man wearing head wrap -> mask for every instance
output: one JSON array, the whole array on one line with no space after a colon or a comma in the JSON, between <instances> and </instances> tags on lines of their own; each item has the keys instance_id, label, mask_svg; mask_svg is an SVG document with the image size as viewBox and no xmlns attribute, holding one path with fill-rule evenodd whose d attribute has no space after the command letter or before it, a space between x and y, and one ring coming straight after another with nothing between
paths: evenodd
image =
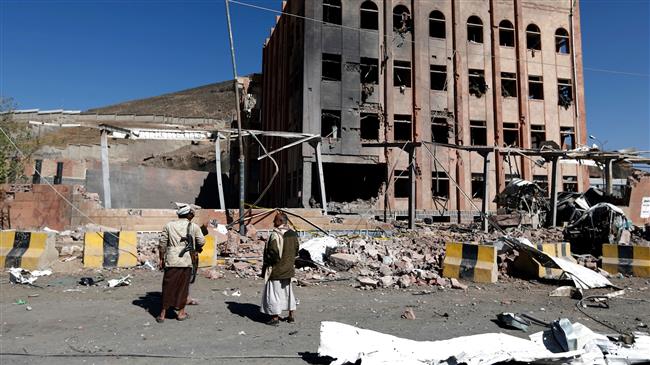
<instances>
[{"instance_id":1,"label":"man wearing head wrap","mask_svg":"<svg viewBox=\"0 0 650 365\"><path fill-rule=\"evenodd\" d=\"M262 274L265 280L265 286L262 295L261 312L271 316L268 325L278 326L282 311L288 311L287 322L291 323L295 321L294 313L297 303L291 282L295 272L295 259L298 254L299 244L298 237L295 231L291 230L287 225L288 221L286 214L279 212L274 219L274 229L271 234L264 250Z\"/></svg>"},{"instance_id":2,"label":"man wearing head wrap","mask_svg":"<svg viewBox=\"0 0 650 365\"><path fill-rule=\"evenodd\" d=\"M156 321L160 323L164 321L168 309L173 308L178 310L177 320L186 320L190 315L184 311L188 300L192 266L192 260L189 252L185 252L183 256L178 256L186 245L187 236L191 236L197 247L204 246L205 238L199 226L191 222L194 217L194 209L188 205L182 205L177 209L178 220L167 223L163 229L159 249L160 261L159 268L164 271L162 286L162 310Z\"/></svg>"}]
</instances>

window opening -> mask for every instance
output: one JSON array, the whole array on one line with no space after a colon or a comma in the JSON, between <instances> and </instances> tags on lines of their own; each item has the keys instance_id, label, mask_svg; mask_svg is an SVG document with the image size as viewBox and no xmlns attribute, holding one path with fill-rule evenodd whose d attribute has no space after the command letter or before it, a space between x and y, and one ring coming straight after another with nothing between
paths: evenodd
<instances>
[{"instance_id":1,"label":"window opening","mask_svg":"<svg viewBox=\"0 0 650 365\"><path fill-rule=\"evenodd\" d=\"M512 73L502 72L501 75L501 92L503 97L517 97L517 83L516 74Z\"/></svg>"},{"instance_id":2,"label":"window opening","mask_svg":"<svg viewBox=\"0 0 650 365\"><path fill-rule=\"evenodd\" d=\"M543 80L542 76L537 76L529 75L529 99L536 100L543 100L544 98L543 84Z\"/></svg>"},{"instance_id":3,"label":"window opening","mask_svg":"<svg viewBox=\"0 0 650 365\"><path fill-rule=\"evenodd\" d=\"M448 119L443 117L439 117L433 116L432 119L432 142L445 143L449 143L449 126Z\"/></svg>"},{"instance_id":4,"label":"window opening","mask_svg":"<svg viewBox=\"0 0 650 365\"><path fill-rule=\"evenodd\" d=\"M371 1L365 1L360 8L360 28L364 29L379 30L379 13L377 5Z\"/></svg>"},{"instance_id":5,"label":"window opening","mask_svg":"<svg viewBox=\"0 0 650 365\"><path fill-rule=\"evenodd\" d=\"M393 127L394 135L394 141L407 141L411 140L412 133L411 126L411 116L407 115L395 114L394 117L394 129Z\"/></svg>"},{"instance_id":6,"label":"window opening","mask_svg":"<svg viewBox=\"0 0 650 365\"><path fill-rule=\"evenodd\" d=\"M517 123L503 123L503 136L504 144L508 146L519 146L519 127Z\"/></svg>"},{"instance_id":7,"label":"window opening","mask_svg":"<svg viewBox=\"0 0 650 365\"><path fill-rule=\"evenodd\" d=\"M341 21L342 17L341 12L341 0L323 0L323 22L328 23L334 24L341 25Z\"/></svg>"},{"instance_id":8,"label":"window opening","mask_svg":"<svg viewBox=\"0 0 650 365\"><path fill-rule=\"evenodd\" d=\"M399 5L394 8L393 13L393 26L394 30L400 33L404 33L412 31L412 21L409 10L405 5Z\"/></svg>"},{"instance_id":9,"label":"window opening","mask_svg":"<svg viewBox=\"0 0 650 365\"><path fill-rule=\"evenodd\" d=\"M573 127L560 127L560 140L562 149L569 149L571 150L576 148L575 139L575 131Z\"/></svg>"},{"instance_id":10,"label":"window opening","mask_svg":"<svg viewBox=\"0 0 650 365\"><path fill-rule=\"evenodd\" d=\"M360 61L361 83L366 84L379 84L379 72L378 59L372 58L361 57Z\"/></svg>"},{"instance_id":11,"label":"window opening","mask_svg":"<svg viewBox=\"0 0 650 365\"><path fill-rule=\"evenodd\" d=\"M478 146L487 146L487 127L485 121L481 121L471 120L470 123L470 133L471 145Z\"/></svg>"},{"instance_id":12,"label":"window opening","mask_svg":"<svg viewBox=\"0 0 650 365\"><path fill-rule=\"evenodd\" d=\"M546 175L533 175L533 182L539 186L541 188L548 194L549 190L548 176Z\"/></svg>"},{"instance_id":13,"label":"window opening","mask_svg":"<svg viewBox=\"0 0 650 365\"><path fill-rule=\"evenodd\" d=\"M555 41L556 53L565 54L570 54L570 44L569 33L563 28L558 28L555 33Z\"/></svg>"},{"instance_id":14,"label":"window opening","mask_svg":"<svg viewBox=\"0 0 650 365\"><path fill-rule=\"evenodd\" d=\"M380 126L378 114L374 113L360 113L360 138L363 140L379 140L379 126Z\"/></svg>"},{"instance_id":15,"label":"window opening","mask_svg":"<svg viewBox=\"0 0 650 365\"><path fill-rule=\"evenodd\" d=\"M430 65L430 86L431 90L446 91L447 89L447 69L445 65Z\"/></svg>"},{"instance_id":16,"label":"window opening","mask_svg":"<svg viewBox=\"0 0 650 365\"><path fill-rule=\"evenodd\" d=\"M435 38L446 38L445 18L442 12L436 10L431 12L429 16L429 36Z\"/></svg>"},{"instance_id":17,"label":"window opening","mask_svg":"<svg viewBox=\"0 0 650 365\"><path fill-rule=\"evenodd\" d=\"M469 91L470 95L474 95L478 98L482 97L486 93L488 86L485 81L484 72L483 70L469 69Z\"/></svg>"},{"instance_id":18,"label":"window opening","mask_svg":"<svg viewBox=\"0 0 650 365\"><path fill-rule=\"evenodd\" d=\"M567 109L570 107L573 101L572 84L570 79L558 79L558 105Z\"/></svg>"},{"instance_id":19,"label":"window opening","mask_svg":"<svg viewBox=\"0 0 650 365\"><path fill-rule=\"evenodd\" d=\"M527 49L532 50L541 50L541 34L540 30L538 26L534 24L527 25L526 31Z\"/></svg>"},{"instance_id":20,"label":"window opening","mask_svg":"<svg viewBox=\"0 0 650 365\"><path fill-rule=\"evenodd\" d=\"M578 186L577 177L575 176L563 176L563 191L566 192L577 192L578 190Z\"/></svg>"},{"instance_id":21,"label":"window opening","mask_svg":"<svg viewBox=\"0 0 650 365\"><path fill-rule=\"evenodd\" d=\"M411 86L411 63L408 61L402 61L394 60L394 68L393 72L394 76L394 86L398 86L398 87L402 86L410 88Z\"/></svg>"},{"instance_id":22,"label":"window opening","mask_svg":"<svg viewBox=\"0 0 650 365\"><path fill-rule=\"evenodd\" d=\"M441 171L432 171L432 196L440 198L449 198L449 177L445 172Z\"/></svg>"},{"instance_id":23,"label":"window opening","mask_svg":"<svg viewBox=\"0 0 650 365\"><path fill-rule=\"evenodd\" d=\"M499 24L499 42L500 46L513 47L515 46L515 34L514 27L510 21L506 20L502 20Z\"/></svg>"},{"instance_id":24,"label":"window opening","mask_svg":"<svg viewBox=\"0 0 650 365\"><path fill-rule=\"evenodd\" d=\"M341 81L341 54L334 54L322 53L322 80L327 81Z\"/></svg>"},{"instance_id":25,"label":"window opening","mask_svg":"<svg viewBox=\"0 0 650 365\"><path fill-rule=\"evenodd\" d=\"M395 170L394 177L394 198L408 198L410 193L409 174L409 170Z\"/></svg>"},{"instance_id":26,"label":"window opening","mask_svg":"<svg viewBox=\"0 0 650 365\"><path fill-rule=\"evenodd\" d=\"M341 125L341 110L322 110L321 117L321 136L327 138L338 139L340 135Z\"/></svg>"},{"instance_id":27,"label":"window opening","mask_svg":"<svg viewBox=\"0 0 650 365\"><path fill-rule=\"evenodd\" d=\"M484 191L484 177L482 173L472 173L471 178L472 176L471 184L472 194L472 198L475 199L483 199Z\"/></svg>"},{"instance_id":28,"label":"window opening","mask_svg":"<svg viewBox=\"0 0 650 365\"><path fill-rule=\"evenodd\" d=\"M467 23L467 34L469 42L478 43L483 43L483 25L482 21L479 17L475 16L469 16Z\"/></svg>"},{"instance_id":29,"label":"window opening","mask_svg":"<svg viewBox=\"0 0 650 365\"><path fill-rule=\"evenodd\" d=\"M532 125L531 123L531 148L534 149L538 149L541 147L541 143L545 141L546 139L545 126L543 125Z\"/></svg>"}]
</instances>

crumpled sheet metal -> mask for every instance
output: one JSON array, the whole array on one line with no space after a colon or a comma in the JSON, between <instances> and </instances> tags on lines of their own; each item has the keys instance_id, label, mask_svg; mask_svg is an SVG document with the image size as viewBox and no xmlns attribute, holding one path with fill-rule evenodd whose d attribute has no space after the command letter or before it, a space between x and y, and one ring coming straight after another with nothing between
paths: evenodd
<instances>
[{"instance_id":1,"label":"crumpled sheet metal","mask_svg":"<svg viewBox=\"0 0 650 365\"><path fill-rule=\"evenodd\" d=\"M528 240L524 238L515 239L507 238L507 242L514 244L516 248L526 250L545 267L556 268L562 269L568 277L572 280L578 289L588 289L612 286L611 282L601 274L578 264L564 259L560 257L553 257L539 250Z\"/></svg>"},{"instance_id":2,"label":"crumpled sheet metal","mask_svg":"<svg viewBox=\"0 0 650 365\"><path fill-rule=\"evenodd\" d=\"M383 365L396 364L419 365L449 365L453 364L486 365L509 361L516 361L534 364L637 364L650 361L650 341L645 337L640 337L633 348L620 347L578 323L574 324L576 332L581 334L584 347L575 351L555 353L546 348L543 331L530 336L532 341L500 333L490 333L460 337L439 341L415 341L335 322L321 322L319 355L335 358L331 365L339 365L347 362L354 363L361 358L362 365Z\"/></svg>"}]
</instances>

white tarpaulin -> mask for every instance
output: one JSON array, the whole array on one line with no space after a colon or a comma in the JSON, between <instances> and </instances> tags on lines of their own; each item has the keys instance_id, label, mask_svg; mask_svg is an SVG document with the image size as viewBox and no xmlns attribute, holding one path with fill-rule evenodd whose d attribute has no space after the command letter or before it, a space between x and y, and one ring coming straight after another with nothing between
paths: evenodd
<instances>
[{"instance_id":1,"label":"white tarpaulin","mask_svg":"<svg viewBox=\"0 0 650 365\"><path fill-rule=\"evenodd\" d=\"M328 248L333 248L338 247L339 244L335 238L328 236L313 238L305 242L300 245L300 249L309 252L311 259L315 262L320 264L324 264L324 257L326 253Z\"/></svg>"},{"instance_id":2,"label":"white tarpaulin","mask_svg":"<svg viewBox=\"0 0 650 365\"><path fill-rule=\"evenodd\" d=\"M646 335L639 337L635 346L625 348L609 341L604 336L593 333L587 328L578 323L574 324L574 331L580 334L580 348L574 351L553 353L547 346L548 341L544 341L545 333L540 332L531 336L535 340L528 340L500 333L489 333L462 337L438 341L415 341L335 322L321 322L319 356L329 356L336 359L331 365L339 365L347 362L354 363L360 359L363 365L387 365L397 364L420 365L450 365L454 364L485 365L509 361L516 361L538 364L635 364L650 360L650 352Z\"/></svg>"}]
</instances>

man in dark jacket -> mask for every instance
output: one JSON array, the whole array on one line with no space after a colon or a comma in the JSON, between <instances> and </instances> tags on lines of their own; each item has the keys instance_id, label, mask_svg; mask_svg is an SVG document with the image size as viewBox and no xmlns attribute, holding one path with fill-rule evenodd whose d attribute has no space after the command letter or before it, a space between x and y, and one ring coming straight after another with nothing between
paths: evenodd
<instances>
[{"instance_id":1,"label":"man in dark jacket","mask_svg":"<svg viewBox=\"0 0 650 365\"><path fill-rule=\"evenodd\" d=\"M299 243L297 234L287 226L288 220L286 214L279 212L274 219L274 228L265 247L262 273L265 279L265 286L263 292L261 310L262 312L271 316L271 320L266 324L273 325L278 325L282 311L289 311L287 322L292 323L295 321L294 312L296 308L296 300L291 281L295 273L295 259L298 254L299 247Z\"/></svg>"}]
</instances>

